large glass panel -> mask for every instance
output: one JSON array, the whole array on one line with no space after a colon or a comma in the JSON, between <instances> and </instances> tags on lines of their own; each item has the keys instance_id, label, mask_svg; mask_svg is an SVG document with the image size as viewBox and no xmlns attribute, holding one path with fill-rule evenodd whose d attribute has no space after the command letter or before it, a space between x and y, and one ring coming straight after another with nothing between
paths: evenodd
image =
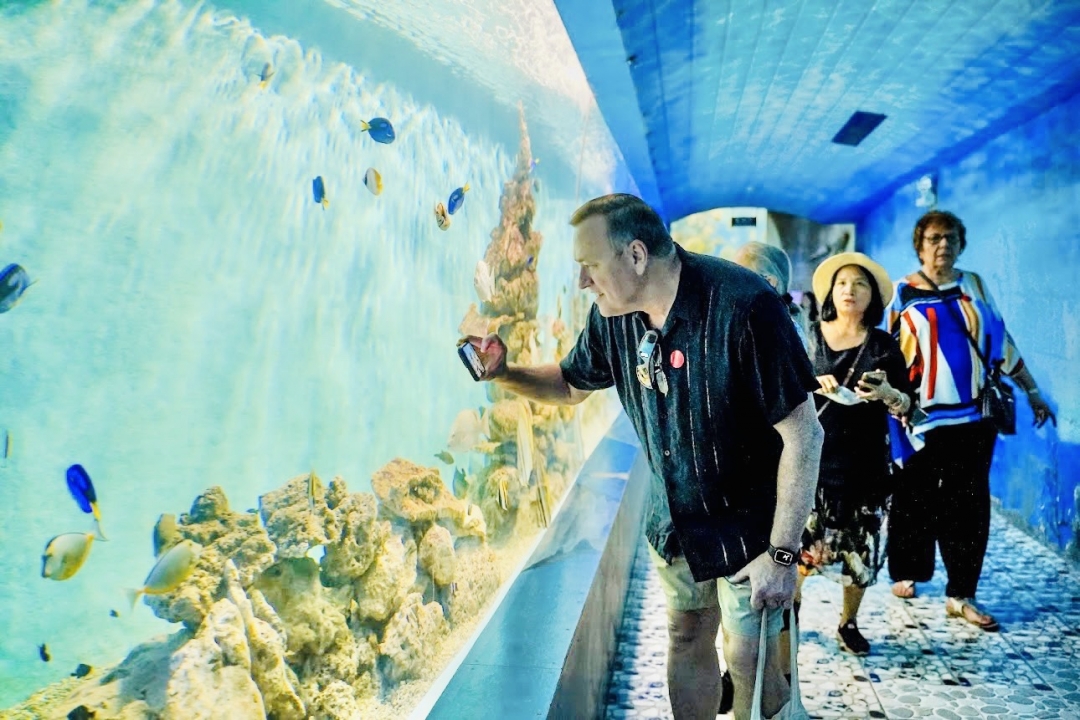
<instances>
[{"instance_id":1,"label":"large glass panel","mask_svg":"<svg viewBox=\"0 0 1080 720\"><path fill-rule=\"evenodd\" d=\"M615 407L607 394L574 411L529 404L471 379L454 348L461 333L500 332L516 362L551 362L566 354L589 307L577 285L568 218L579 202L607 191L633 190L551 0L445 0L438 2L62 0L0 3L0 463L0 705L6 718L65 717L81 708L100 717L400 717L415 705L475 631L551 516Z\"/></svg>"}]
</instances>

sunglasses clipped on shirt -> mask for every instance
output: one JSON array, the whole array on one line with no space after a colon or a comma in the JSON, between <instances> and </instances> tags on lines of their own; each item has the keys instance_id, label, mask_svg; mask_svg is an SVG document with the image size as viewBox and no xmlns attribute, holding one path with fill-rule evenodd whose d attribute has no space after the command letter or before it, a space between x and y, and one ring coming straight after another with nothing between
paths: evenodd
<instances>
[{"instance_id":1,"label":"sunglasses clipped on shirt","mask_svg":"<svg viewBox=\"0 0 1080 720\"><path fill-rule=\"evenodd\" d=\"M658 390L662 394L666 395L668 391L668 381L662 367L662 353L659 341L659 333L655 330L648 330L642 338L637 348L638 364L636 370L636 374L639 381L645 388Z\"/></svg>"}]
</instances>

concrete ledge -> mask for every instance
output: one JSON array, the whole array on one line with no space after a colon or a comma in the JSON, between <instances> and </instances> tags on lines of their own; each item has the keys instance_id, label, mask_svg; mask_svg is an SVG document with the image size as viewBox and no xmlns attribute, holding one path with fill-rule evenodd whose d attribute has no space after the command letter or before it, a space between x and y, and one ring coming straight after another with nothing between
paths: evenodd
<instances>
[{"instance_id":1,"label":"concrete ledge","mask_svg":"<svg viewBox=\"0 0 1080 720\"><path fill-rule=\"evenodd\" d=\"M610 666L616 647L616 633L621 622L633 559L640 536L649 472L628 419L622 414L580 471L551 527L514 583L428 715L432 720L530 718L587 718L601 715Z\"/></svg>"}]
</instances>

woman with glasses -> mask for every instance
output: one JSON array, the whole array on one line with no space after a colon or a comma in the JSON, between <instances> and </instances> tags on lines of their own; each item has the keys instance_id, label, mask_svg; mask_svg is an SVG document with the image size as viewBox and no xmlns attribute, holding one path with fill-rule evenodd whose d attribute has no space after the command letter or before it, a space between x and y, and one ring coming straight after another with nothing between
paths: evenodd
<instances>
[{"instance_id":1,"label":"woman with glasses","mask_svg":"<svg viewBox=\"0 0 1080 720\"><path fill-rule=\"evenodd\" d=\"M998 621L976 603L975 597L988 539L990 516L989 474L997 430L991 422L983 419L980 397L986 383L985 358L1025 391L1039 428L1049 419L1057 423L1010 335L984 281L977 274L954 267L966 245L966 226L950 212L930 211L916 222L912 242L921 267L898 283L888 322L899 343L916 390L920 413L909 422L909 434L925 444L905 462L894 493L889 524L888 555L894 595L903 598L915 597L917 583L932 579L937 544L948 576L946 612L987 631L998 630Z\"/></svg>"},{"instance_id":2,"label":"woman with glasses","mask_svg":"<svg viewBox=\"0 0 1080 720\"><path fill-rule=\"evenodd\" d=\"M862 253L848 252L828 258L817 267L812 282L815 294L823 298L820 322L810 327L810 357L822 389L815 395L819 420L825 432L815 506L804 531L795 608L799 605L802 583L807 576L820 573L837 579L843 584L843 602L837 635L841 648L856 655L868 655L871 646L858 629L856 617L867 587L874 583L885 558L879 541L889 489L888 412L899 416L910 408L905 365L899 348L890 334L877 328L892 297L892 283L885 269Z\"/></svg>"}]
</instances>

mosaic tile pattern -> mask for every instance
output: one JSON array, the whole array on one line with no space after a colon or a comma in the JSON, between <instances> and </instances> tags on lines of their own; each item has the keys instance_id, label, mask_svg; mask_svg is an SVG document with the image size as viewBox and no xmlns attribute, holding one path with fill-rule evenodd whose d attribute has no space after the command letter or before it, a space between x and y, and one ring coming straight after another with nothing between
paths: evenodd
<instances>
[{"instance_id":1,"label":"mosaic tile pattern","mask_svg":"<svg viewBox=\"0 0 1080 720\"><path fill-rule=\"evenodd\" d=\"M806 581L801 617L802 637L799 654L803 699L812 717L833 720L853 718L931 718L953 720L972 718L1035 718L1080 720L1080 571L995 514L980 589L980 602L1000 620L1001 633L986 633L958 619L946 618L944 610L944 571L940 561L934 581L918 586L919 598L901 601L890 594L887 571L867 593L859 617L860 629L872 645L871 654L862 659L840 651L835 640L841 601L840 586L819 576ZM636 561L607 700L606 720L633 718L671 720L666 683L666 636L665 604L658 580L643 546Z\"/></svg>"}]
</instances>

